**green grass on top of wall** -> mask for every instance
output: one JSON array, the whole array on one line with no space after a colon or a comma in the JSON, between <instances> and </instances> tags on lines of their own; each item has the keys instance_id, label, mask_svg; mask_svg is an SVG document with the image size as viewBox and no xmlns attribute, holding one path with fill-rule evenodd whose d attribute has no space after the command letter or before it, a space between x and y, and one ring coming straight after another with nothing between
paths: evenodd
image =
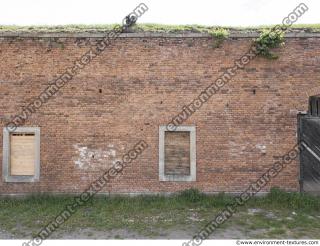
<instances>
[{"instance_id":1,"label":"green grass on top of wall","mask_svg":"<svg viewBox=\"0 0 320 246\"><path fill-rule=\"evenodd\" d=\"M273 25L250 26L246 27L218 26L207 26L194 24L188 25L171 25L148 23L143 24L137 24L131 28L131 31L140 32L159 32L172 33L187 32L208 33L212 32L218 29L225 29L231 31L245 32L260 31L264 29L273 27ZM115 27L116 24L99 24L91 25L73 24L68 25L58 25L54 26L46 25L23 26L15 25L0 25L0 32L66 32L103 32L111 30ZM320 24L296 24L290 28L297 29L303 29L308 32L320 32Z\"/></svg>"}]
</instances>

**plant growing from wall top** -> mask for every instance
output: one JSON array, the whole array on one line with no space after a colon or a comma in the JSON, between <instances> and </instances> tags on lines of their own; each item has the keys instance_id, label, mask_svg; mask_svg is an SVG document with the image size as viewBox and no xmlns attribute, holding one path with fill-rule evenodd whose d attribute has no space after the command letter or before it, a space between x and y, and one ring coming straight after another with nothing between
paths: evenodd
<instances>
[{"instance_id":1,"label":"plant growing from wall top","mask_svg":"<svg viewBox=\"0 0 320 246\"><path fill-rule=\"evenodd\" d=\"M214 40L213 47L215 48L219 48L223 42L228 36L229 34L228 30L221 28L217 28L213 30L210 30L208 33L212 36Z\"/></svg>"},{"instance_id":2,"label":"plant growing from wall top","mask_svg":"<svg viewBox=\"0 0 320 246\"><path fill-rule=\"evenodd\" d=\"M254 40L254 44L256 48L258 56L259 55L265 57L269 59L277 59L278 57L279 56L275 54L270 52L270 49L279 47L284 45L284 32L279 32L271 30L263 30L258 38Z\"/></svg>"}]
</instances>

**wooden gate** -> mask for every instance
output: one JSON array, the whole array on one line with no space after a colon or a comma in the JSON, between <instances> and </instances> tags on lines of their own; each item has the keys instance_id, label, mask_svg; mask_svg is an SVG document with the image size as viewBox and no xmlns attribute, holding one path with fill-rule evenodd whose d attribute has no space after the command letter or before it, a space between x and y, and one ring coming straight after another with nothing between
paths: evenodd
<instances>
[{"instance_id":1,"label":"wooden gate","mask_svg":"<svg viewBox=\"0 0 320 246\"><path fill-rule=\"evenodd\" d=\"M307 115L302 115L298 117L299 129L298 128L299 136L299 142L301 147L305 150L300 152L300 179L301 191L316 194L320 194L320 97L310 97L309 102L309 109Z\"/></svg>"}]
</instances>

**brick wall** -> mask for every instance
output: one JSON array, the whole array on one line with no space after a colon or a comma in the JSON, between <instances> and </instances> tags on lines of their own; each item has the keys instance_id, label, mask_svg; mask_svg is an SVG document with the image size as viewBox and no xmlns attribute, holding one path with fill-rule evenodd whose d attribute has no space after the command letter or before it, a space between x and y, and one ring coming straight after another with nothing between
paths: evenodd
<instances>
[{"instance_id":1,"label":"brick wall","mask_svg":"<svg viewBox=\"0 0 320 246\"><path fill-rule=\"evenodd\" d=\"M39 126L41 130L41 167L40 182L30 183L4 183L0 169L0 193L57 192L81 192L92 181L130 149L140 140L145 140L149 146L123 173L108 184L102 192L125 193L172 192L192 187L208 192L239 192L245 189L297 142L297 112L307 110L308 98L307 93L320 85L320 39L316 37L300 38L287 38L285 47L278 50L279 60L257 58L237 73L233 79L183 124L196 126L197 182L160 182L158 157L159 125L165 125L187 104L191 103L194 98L246 52L250 45L251 38L228 38L220 48L212 48L212 40L208 37L196 38L191 35L185 38L173 37L132 37L120 38L97 57L34 114L26 121L25 126ZM76 38L2 37L0 39L0 122L2 127L45 89L47 85L88 50L88 46L76 47ZM293 161L265 190L273 186L279 186L287 190L298 190L298 161ZM2 141L0 141L0 167L2 164Z\"/></svg>"}]
</instances>

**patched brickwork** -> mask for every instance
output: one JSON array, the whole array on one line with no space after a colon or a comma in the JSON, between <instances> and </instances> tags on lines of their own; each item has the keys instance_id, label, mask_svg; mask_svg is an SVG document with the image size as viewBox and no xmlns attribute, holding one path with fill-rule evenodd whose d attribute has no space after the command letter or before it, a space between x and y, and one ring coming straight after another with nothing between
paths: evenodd
<instances>
[{"instance_id":1,"label":"patched brickwork","mask_svg":"<svg viewBox=\"0 0 320 246\"><path fill-rule=\"evenodd\" d=\"M165 132L165 141L164 145L165 151L165 175L190 175L190 133L188 132L178 131L180 132Z\"/></svg>"},{"instance_id":2,"label":"patched brickwork","mask_svg":"<svg viewBox=\"0 0 320 246\"><path fill-rule=\"evenodd\" d=\"M146 141L149 147L116 178L105 187L104 192L121 193L136 193L171 192L194 187L206 192L239 192L245 190L249 184L257 179L297 142L297 112L307 110L308 100L307 92L320 86L320 37L288 38L285 47L278 50L279 60L269 60L258 57L237 72L236 76L183 124L196 126L197 178L195 182L177 182L159 181L159 163L158 158L159 126L167 124L184 106L190 104L199 93L209 85L249 49L252 38L231 37L223 42L221 48L213 48L211 37L131 37L118 39L61 89L59 93L45 104L25 122L26 127L41 127L41 166L40 181L33 183L4 183L0 167L0 194L40 192L82 192L104 169L109 167L140 140ZM76 46L76 38L0 37L0 122L2 127L34 99L55 79L60 75L88 50L90 42L96 42L96 38L87 38L87 45ZM297 191L299 187L298 177L299 167L297 161L290 163L264 190L268 190L272 186L279 186L284 189ZM0 140L0 165L2 165L3 144Z\"/></svg>"}]
</instances>

